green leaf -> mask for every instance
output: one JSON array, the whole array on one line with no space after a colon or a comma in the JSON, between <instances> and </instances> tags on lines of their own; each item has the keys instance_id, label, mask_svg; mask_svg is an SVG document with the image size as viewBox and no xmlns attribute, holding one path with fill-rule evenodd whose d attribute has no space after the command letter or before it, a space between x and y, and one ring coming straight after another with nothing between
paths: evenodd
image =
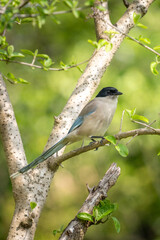
<instances>
[{"instance_id":1,"label":"green leaf","mask_svg":"<svg viewBox=\"0 0 160 240\"><path fill-rule=\"evenodd\" d=\"M95 219L95 222L97 222L101 220L103 218L110 214L117 209L117 204L115 204L109 203L111 202L107 199L106 199L102 201L100 201L100 202L97 207L96 205L93 210L93 215Z\"/></svg>"},{"instance_id":2,"label":"green leaf","mask_svg":"<svg viewBox=\"0 0 160 240\"><path fill-rule=\"evenodd\" d=\"M139 115L135 115L137 114L133 115L132 119L135 120L139 120L144 122L149 123L149 121L146 117Z\"/></svg>"},{"instance_id":3,"label":"green leaf","mask_svg":"<svg viewBox=\"0 0 160 240\"><path fill-rule=\"evenodd\" d=\"M112 43L108 43L107 45L106 43L106 49L105 47L106 52L112 51L111 50L113 46L113 44Z\"/></svg>"},{"instance_id":4,"label":"green leaf","mask_svg":"<svg viewBox=\"0 0 160 240\"><path fill-rule=\"evenodd\" d=\"M8 56L7 51L6 51L2 49L0 49L0 54L6 56Z\"/></svg>"},{"instance_id":5,"label":"green leaf","mask_svg":"<svg viewBox=\"0 0 160 240\"><path fill-rule=\"evenodd\" d=\"M114 145L116 144L116 138L113 136L106 136L105 139Z\"/></svg>"},{"instance_id":6,"label":"green leaf","mask_svg":"<svg viewBox=\"0 0 160 240\"><path fill-rule=\"evenodd\" d=\"M77 66L77 68L82 74L84 72L82 68L79 66Z\"/></svg>"},{"instance_id":7,"label":"green leaf","mask_svg":"<svg viewBox=\"0 0 160 240\"><path fill-rule=\"evenodd\" d=\"M160 156L160 152L156 155L159 156Z\"/></svg>"},{"instance_id":8,"label":"green leaf","mask_svg":"<svg viewBox=\"0 0 160 240\"><path fill-rule=\"evenodd\" d=\"M49 59L44 60L44 67L45 67L49 68L53 63L51 58L47 58Z\"/></svg>"},{"instance_id":9,"label":"green leaf","mask_svg":"<svg viewBox=\"0 0 160 240\"><path fill-rule=\"evenodd\" d=\"M160 45L156 46L152 49L156 50L160 50Z\"/></svg>"},{"instance_id":10,"label":"green leaf","mask_svg":"<svg viewBox=\"0 0 160 240\"><path fill-rule=\"evenodd\" d=\"M159 73L157 69L156 68L158 64L157 62L152 62L150 65L151 72L155 75L158 75Z\"/></svg>"},{"instance_id":11,"label":"green leaf","mask_svg":"<svg viewBox=\"0 0 160 240\"><path fill-rule=\"evenodd\" d=\"M31 51L27 49L21 49L21 53L22 52L29 55L34 56L34 53Z\"/></svg>"},{"instance_id":12,"label":"green leaf","mask_svg":"<svg viewBox=\"0 0 160 240\"><path fill-rule=\"evenodd\" d=\"M104 39L100 39L98 42L98 50L102 47L109 44L109 42L108 41Z\"/></svg>"},{"instance_id":13,"label":"green leaf","mask_svg":"<svg viewBox=\"0 0 160 240\"><path fill-rule=\"evenodd\" d=\"M113 30L110 30L106 31L108 30L104 31L104 32L110 39L117 34L118 34L120 33Z\"/></svg>"},{"instance_id":14,"label":"green leaf","mask_svg":"<svg viewBox=\"0 0 160 240\"><path fill-rule=\"evenodd\" d=\"M14 46L13 45L9 45L7 49L7 50L9 57L11 57L14 51Z\"/></svg>"},{"instance_id":15,"label":"green leaf","mask_svg":"<svg viewBox=\"0 0 160 240\"><path fill-rule=\"evenodd\" d=\"M115 146L116 149L122 157L127 157L129 153L127 146L122 144L119 144Z\"/></svg>"},{"instance_id":16,"label":"green leaf","mask_svg":"<svg viewBox=\"0 0 160 240\"><path fill-rule=\"evenodd\" d=\"M37 54L37 57L39 57L47 59L50 57L46 54Z\"/></svg>"},{"instance_id":17,"label":"green leaf","mask_svg":"<svg viewBox=\"0 0 160 240\"><path fill-rule=\"evenodd\" d=\"M56 230L52 230L54 231L52 232L55 237L57 233L62 233L64 228L64 225L63 225L59 228L61 229Z\"/></svg>"},{"instance_id":18,"label":"green leaf","mask_svg":"<svg viewBox=\"0 0 160 240\"><path fill-rule=\"evenodd\" d=\"M13 52L11 57L26 57L24 55L20 53L14 52L14 54Z\"/></svg>"},{"instance_id":19,"label":"green leaf","mask_svg":"<svg viewBox=\"0 0 160 240\"><path fill-rule=\"evenodd\" d=\"M73 4L71 0L63 0L64 3L67 7L72 8L73 6Z\"/></svg>"},{"instance_id":20,"label":"green leaf","mask_svg":"<svg viewBox=\"0 0 160 240\"><path fill-rule=\"evenodd\" d=\"M95 7L101 11L106 11L106 8L101 5L99 5Z\"/></svg>"},{"instance_id":21,"label":"green leaf","mask_svg":"<svg viewBox=\"0 0 160 240\"><path fill-rule=\"evenodd\" d=\"M119 221L116 217L112 217L112 221L113 220L116 231L118 234L120 231L120 222Z\"/></svg>"},{"instance_id":22,"label":"green leaf","mask_svg":"<svg viewBox=\"0 0 160 240\"><path fill-rule=\"evenodd\" d=\"M37 203L35 202L30 202L30 206L32 210L37 206Z\"/></svg>"},{"instance_id":23,"label":"green leaf","mask_svg":"<svg viewBox=\"0 0 160 240\"><path fill-rule=\"evenodd\" d=\"M125 111L131 119L132 119L132 118L134 115L136 111L136 108L131 109L133 110L125 109Z\"/></svg>"},{"instance_id":24,"label":"green leaf","mask_svg":"<svg viewBox=\"0 0 160 240\"><path fill-rule=\"evenodd\" d=\"M53 232L52 232L55 237L58 232L57 230L53 230Z\"/></svg>"},{"instance_id":25,"label":"green leaf","mask_svg":"<svg viewBox=\"0 0 160 240\"><path fill-rule=\"evenodd\" d=\"M19 83L28 84L29 82L21 78L16 78L13 73L8 73L7 75L7 79L12 81L12 82L16 84Z\"/></svg>"},{"instance_id":26,"label":"green leaf","mask_svg":"<svg viewBox=\"0 0 160 240\"><path fill-rule=\"evenodd\" d=\"M71 66L64 63L63 62L62 60L60 63L61 68L63 68L66 72L68 69L68 67Z\"/></svg>"},{"instance_id":27,"label":"green leaf","mask_svg":"<svg viewBox=\"0 0 160 240\"><path fill-rule=\"evenodd\" d=\"M88 40L88 44L89 43L96 48L98 48L98 43L96 41Z\"/></svg>"},{"instance_id":28,"label":"green leaf","mask_svg":"<svg viewBox=\"0 0 160 240\"><path fill-rule=\"evenodd\" d=\"M75 18L79 18L79 12L74 8L73 7L72 12Z\"/></svg>"},{"instance_id":29,"label":"green leaf","mask_svg":"<svg viewBox=\"0 0 160 240\"><path fill-rule=\"evenodd\" d=\"M149 38L144 38L140 36L138 40L141 42L145 43L146 44L150 44L151 42Z\"/></svg>"},{"instance_id":30,"label":"green leaf","mask_svg":"<svg viewBox=\"0 0 160 240\"><path fill-rule=\"evenodd\" d=\"M33 18L29 17L27 18L25 18L21 19L21 23L26 23L33 22Z\"/></svg>"},{"instance_id":31,"label":"green leaf","mask_svg":"<svg viewBox=\"0 0 160 240\"><path fill-rule=\"evenodd\" d=\"M30 83L22 78L17 78L17 83L28 84Z\"/></svg>"},{"instance_id":32,"label":"green leaf","mask_svg":"<svg viewBox=\"0 0 160 240\"><path fill-rule=\"evenodd\" d=\"M83 212L77 214L77 218L81 219L81 220L94 222L93 217L91 214Z\"/></svg>"},{"instance_id":33,"label":"green leaf","mask_svg":"<svg viewBox=\"0 0 160 240\"><path fill-rule=\"evenodd\" d=\"M84 5L87 6L93 6L94 5L94 1L96 0L89 0L85 2Z\"/></svg>"},{"instance_id":34,"label":"green leaf","mask_svg":"<svg viewBox=\"0 0 160 240\"><path fill-rule=\"evenodd\" d=\"M145 29L149 28L141 23L137 23L137 26L144 29Z\"/></svg>"},{"instance_id":35,"label":"green leaf","mask_svg":"<svg viewBox=\"0 0 160 240\"><path fill-rule=\"evenodd\" d=\"M137 24L139 21L141 17L141 15L134 12L133 15L133 20L134 24Z\"/></svg>"}]
</instances>

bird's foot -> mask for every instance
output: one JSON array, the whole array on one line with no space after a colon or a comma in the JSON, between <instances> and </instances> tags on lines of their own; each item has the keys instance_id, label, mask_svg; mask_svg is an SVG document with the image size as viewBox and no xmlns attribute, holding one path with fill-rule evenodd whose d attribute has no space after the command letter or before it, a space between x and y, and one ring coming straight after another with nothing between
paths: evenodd
<instances>
[{"instance_id":1,"label":"bird's foot","mask_svg":"<svg viewBox=\"0 0 160 240\"><path fill-rule=\"evenodd\" d=\"M101 139L100 143L102 143L105 138L102 136L91 136L91 138L92 142L89 144L93 144L91 143L96 142L95 138ZM95 150L96 152L98 150L98 146Z\"/></svg>"}]
</instances>

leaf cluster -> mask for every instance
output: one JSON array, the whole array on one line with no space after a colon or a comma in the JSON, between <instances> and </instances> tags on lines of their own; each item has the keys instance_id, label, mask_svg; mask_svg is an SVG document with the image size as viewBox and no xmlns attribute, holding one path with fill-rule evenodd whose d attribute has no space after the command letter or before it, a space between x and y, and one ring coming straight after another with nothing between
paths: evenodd
<instances>
[{"instance_id":1,"label":"leaf cluster","mask_svg":"<svg viewBox=\"0 0 160 240\"><path fill-rule=\"evenodd\" d=\"M110 217L113 220L115 228L118 234L120 231L120 224L117 218L113 217L111 217L112 213L117 209L117 204L115 203L109 203L111 202L107 199L103 199L105 200L101 200L99 204L93 208L93 214L85 213L86 212L81 212L77 214L77 218L78 218L84 221L88 221L92 223L93 224L97 224L102 223L102 221L102 220L107 221ZM105 218L107 219L104 220L104 217Z\"/></svg>"}]
</instances>

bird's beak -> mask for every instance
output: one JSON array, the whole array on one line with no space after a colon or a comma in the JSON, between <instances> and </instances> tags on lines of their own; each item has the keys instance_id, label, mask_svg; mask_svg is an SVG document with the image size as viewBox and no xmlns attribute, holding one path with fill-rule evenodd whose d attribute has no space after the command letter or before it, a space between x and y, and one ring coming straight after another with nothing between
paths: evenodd
<instances>
[{"instance_id":1,"label":"bird's beak","mask_svg":"<svg viewBox=\"0 0 160 240\"><path fill-rule=\"evenodd\" d=\"M118 91L116 94L117 95L122 95L123 93Z\"/></svg>"}]
</instances>

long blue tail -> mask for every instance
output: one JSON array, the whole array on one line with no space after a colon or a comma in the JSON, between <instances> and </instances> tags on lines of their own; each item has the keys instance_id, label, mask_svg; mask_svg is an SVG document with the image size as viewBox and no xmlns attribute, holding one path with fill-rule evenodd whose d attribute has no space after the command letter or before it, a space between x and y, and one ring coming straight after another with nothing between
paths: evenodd
<instances>
[{"instance_id":1,"label":"long blue tail","mask_svg":"<svg viewBox=\"0 0 160 240\"><path fill-rule=\"evenodd\" d=\"M66 137L62 138L61 140L51 147L49 149L43 153L29 164L26 166L22 168L15 173L10 176L11 178L15 178L16 177L20 174L22 173L22 174L38 164L44 161L50 157L52 155L57 152L61 149L66 145L67 145L68 141Z\"/></svg>"}]
</instances>

